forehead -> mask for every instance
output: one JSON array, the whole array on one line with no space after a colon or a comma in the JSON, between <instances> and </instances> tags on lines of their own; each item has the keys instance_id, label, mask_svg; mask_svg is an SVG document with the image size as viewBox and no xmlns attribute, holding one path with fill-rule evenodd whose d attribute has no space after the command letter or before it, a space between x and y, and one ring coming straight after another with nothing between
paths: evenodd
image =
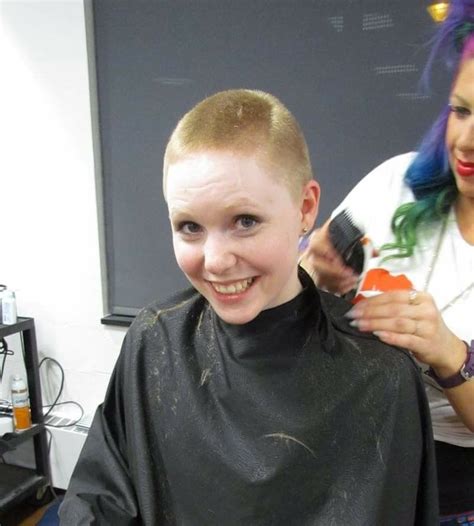
<instances>
[{"instance_id":1,"label":"forehead","mask_svg":"<svg viewBox=\"0 0 474 526\"><path fill-rule=\"evenodd\" d=\"M177 205L176 201L200 199L215 200L220 204L229 200L254 201L260 201L266 192L270 199L272 192L291 195L278 172L278 166L273 167L269 164L261 161L256 154L248 155L222 151L203 151L188 156L169 165L167 176L166 197L169 205Z\"/></svg>"},{"instance_id":2,"label":"forehead","mask_svg":"<svg viewBox=\"0 0 474 526\"><path fill-rule=\"evenodd\" d=\"M452 91L452 95L458 95L464 98L474 99L474 56L466 59L461 63L458 74L453 85Z\"/></svg>"}]
</instances>

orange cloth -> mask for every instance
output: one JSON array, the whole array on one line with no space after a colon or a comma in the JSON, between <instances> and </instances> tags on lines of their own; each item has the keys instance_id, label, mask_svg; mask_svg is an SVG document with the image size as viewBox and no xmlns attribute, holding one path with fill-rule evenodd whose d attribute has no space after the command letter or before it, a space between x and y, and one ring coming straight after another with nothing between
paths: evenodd
<instances>
[{"instance_id":1,"label":"orange cloth","mask_svg":"<svg viewBox=\"0 0 474 526\"><path fill-rule=\"evenodd\" d=\"M382 268L373 268L367 272L360 286L357 294L352 301L354 304L366 297L365 292L384 292L394 290L409 290L413 289L412 282L403 274L393 275L388 271Z\"/></svg>"}]
</instances>

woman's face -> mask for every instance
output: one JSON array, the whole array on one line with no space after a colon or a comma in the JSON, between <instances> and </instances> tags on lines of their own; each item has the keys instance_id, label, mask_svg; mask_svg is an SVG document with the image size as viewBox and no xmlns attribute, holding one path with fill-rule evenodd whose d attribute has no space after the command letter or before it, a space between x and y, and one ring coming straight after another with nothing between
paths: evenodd
<instances>
[{"instance_id":1,"label":"woman's face","mask_svg":"<svg viewBox=\"0 0 474 526\"><path fill-rule=\"evenodd\" d=\"M174 251L178 264L192 284L209 302L219 316L228 323L241 324L251 321L262 311L289 301L299 293L301 287L297 274L298 240L304 227L311 227L317 210L318 188L314 181L307 184L298 201L292 196L287 186L278 179L254 157L215 151L207 151L190 156L169 166L166 195L173 234Z\"/></svg>"},{"instance_id":2,"label":"woman's face","mask_svg":"<svg viewBox=\"0 0 474 526\"><path fill-rule=\"evenodd\" d=\"M474 58L469 58L462 63L450 95L450 103L451 111L448 119L446 135L446 142L449 158L449 162L455 176L458 189L462 196L474 199Z\"/></svg>"}]
</instances>

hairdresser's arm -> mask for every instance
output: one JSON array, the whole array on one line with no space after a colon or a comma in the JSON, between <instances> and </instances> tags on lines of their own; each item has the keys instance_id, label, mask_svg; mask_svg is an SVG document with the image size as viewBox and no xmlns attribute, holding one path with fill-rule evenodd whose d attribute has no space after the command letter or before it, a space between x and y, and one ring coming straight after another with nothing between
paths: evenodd
<instances>
[{"instance_id":1,"label":"hairdresser's arm","mask_svg":"<svg viewBox=\"0 0 474 526\"><path fill-rule=\"evenodd\" d=\"M313 278L316 284L320 287L333 293L344 294L355 288L357 281L357 277L351 268L345 265L342 259L334 248L329 238L328 231L328 227L330 219L320 228L315 230L312 234L310 238L308 247L300 260L301 264Z\"/></svg>"},{"instance_id":2,"label":"hairdresser's arm","mask_svg":"<svg viewBox=\"0 0 474 526\"><path fill-rule=\"evenodd\" d=\"M405 348L412 352L419 361L431 366L440 378L447 378L458 372L465 361L467 356L466 344L446 326L436 305L431 295L422 291L417 294L415 300L410 303L409 291L392 291L359 302L348 314L360 330L365 332L370 331L376 333L379 338L389 344ZM474 432L474 381L468 381L456 387L444 390L453 407L468 429Z\"/></svg>"}]
</instances>

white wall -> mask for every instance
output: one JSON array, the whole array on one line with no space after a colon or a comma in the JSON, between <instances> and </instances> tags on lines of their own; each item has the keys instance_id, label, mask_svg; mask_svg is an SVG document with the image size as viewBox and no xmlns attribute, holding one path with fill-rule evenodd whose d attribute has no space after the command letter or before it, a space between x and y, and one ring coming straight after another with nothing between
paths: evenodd
<instances>
[{"instance_id":1,"label":"white wall","mask_svg":"<svg viewBox=\"0 0 474 526\"><path fill-rule=\"evenodd\" d=\"M86 413L91 412L102 399L124 335L124 329L107 327L99 323L103 314L98 235L84 13L83 0L46 1L36 0L0 1L0 233L0 282L16 290L19 315L35 317L40 358L47 355L60 361L66 373L65 393L61 400L75 400L83 405ZM54 398L59 377L49 368L42 373L46 402ZM17 366L10 360L6 376ZM78 411L70 407L70 417Z\"/></svg>"}]
</instances>

